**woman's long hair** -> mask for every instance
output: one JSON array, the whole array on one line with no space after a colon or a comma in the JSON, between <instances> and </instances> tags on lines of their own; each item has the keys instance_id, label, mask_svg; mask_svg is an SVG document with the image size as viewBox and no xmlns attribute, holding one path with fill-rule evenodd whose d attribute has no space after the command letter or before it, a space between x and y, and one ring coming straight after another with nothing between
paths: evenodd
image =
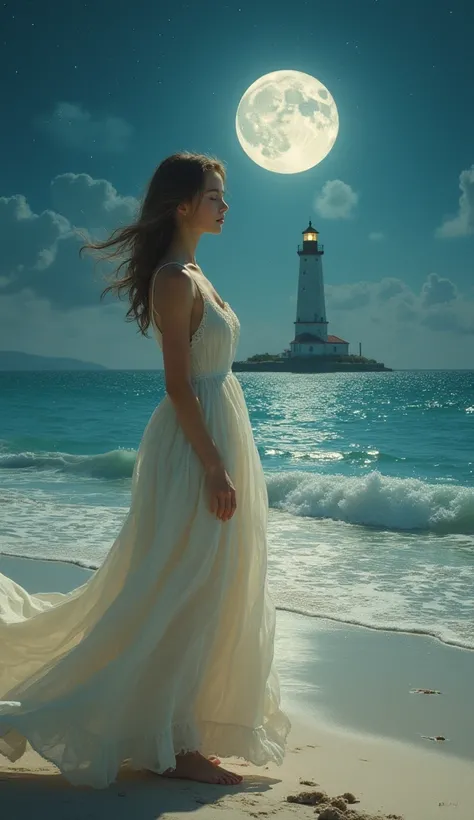
<instances>
[{"instance_id":1,"label":"woman's long hair","mask_svg":"<svg viewBox=\"0 0 474 820\"><path fill-rule=\"evenodd\" d=\"M176 228L176 210L179 204L192 201L203 192L206 171L217 171L225 181L225 170L221 161L206 155L181 152L170 156L161 162L151 179L137 219L130 225L116 229L105 241L87 242L79 250L108 251L100 256L100 260L109 261L124 257L114 272L110 283L101 294L101 299L109 292L113 292L120 298L127 293L130 304L125 321L137 321L139 331L146 337L151 317L149 290L151 277L170 247Z\"/></svg>"}]
</instances>

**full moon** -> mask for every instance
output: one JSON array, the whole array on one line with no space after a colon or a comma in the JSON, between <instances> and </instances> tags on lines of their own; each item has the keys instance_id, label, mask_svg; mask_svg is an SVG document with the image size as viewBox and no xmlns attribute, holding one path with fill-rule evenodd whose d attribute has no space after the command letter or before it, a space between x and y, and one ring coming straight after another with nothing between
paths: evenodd
<instances>
[{"instance_id":1,"label":"full moon","mask_svg":"<svg viewBox=\"0 0 474 820\"><path fill-rule=\"evenodd\" d=\"M313 76L294 70L281 70L266 74L255 81L242 96L236 114L236 131L241 147L255 163L270 171L283 174L299 173L315 166L329 153L337 137L339 126L338 112L334 99L326 87Z\"/></svg>"}]
</instances>

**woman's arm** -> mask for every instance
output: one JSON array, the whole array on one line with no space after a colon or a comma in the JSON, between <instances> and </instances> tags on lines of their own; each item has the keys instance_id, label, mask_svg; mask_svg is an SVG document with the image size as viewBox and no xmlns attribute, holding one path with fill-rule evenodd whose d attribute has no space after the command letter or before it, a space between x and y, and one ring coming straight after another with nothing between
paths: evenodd
<instances>
[{"instance_id":1,"label":"woman's arm","mask_svg":"<svg viewBox=\"0 0 474 820\"><path fill-rule=\"evenodd\" d=\"M178 420L185 435L202 463L211 496L211 511L223 520L229 519L235 510L235 489L226 471L220 454L207 428L200 403L192 387L190 377L191 370L190 359L190 334L191 316L194 299L193 284L191 277L183 269L176 265L169 265L155 276L151 298L151 309L160 316L160 322L166 391L175 408Z\"/></svg>"}]
</instances>

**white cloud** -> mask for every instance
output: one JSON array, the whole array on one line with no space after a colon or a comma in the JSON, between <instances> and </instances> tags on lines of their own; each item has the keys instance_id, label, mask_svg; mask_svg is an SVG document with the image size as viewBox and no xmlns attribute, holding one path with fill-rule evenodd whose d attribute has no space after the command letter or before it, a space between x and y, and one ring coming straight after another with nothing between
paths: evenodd
<instances>
[{"instance_id":1,"label":"white cloud","mask_svg":"<svg viewBox=\"0 0 474 820\"><path fill-rule=\"evenodd\" d=\"M368 234L370 235L368 236L369 240L376 242L378 242L382 241L386 238L384 233L375 231Z\"/></svg>"},{"instance_id":2,"label":"white cloud","mask_svg":"<svg viewBox=\"0 0 474 820\"><path fill-rule=\"evenodd\" d=\"M41 131L67 147L88 152L119 153L125 151L128 146L133 130L132 126L120 117L105 116L101 117L95 117L80 105L68 102L59 102L51 115L38 118L35 123Z\"/></svg>"},{"instance_id":3,"label":"white cloud","mask_svg":"<svg viewBox=\"0 0 474 820\"><path fill-rule=\"evenodd\" d=\"M376 296L379 301L387 301L393 297L403 293L406 299L407 285L402 280L390 277L387 277L379 281Z\"/></svg>"},{"instance_id":4,"label":"white cloud","mask_svg":"<svg viewBox=\"0 0 474 820\"><path fill-rule=\"evenodd\" d=\"M92 231L104 230L108 232L118 227L132 222L136 215L139 205L138 200L131 196L121 196L110 182L104 179L94 179L89 175L84 173L80 174L65 173L55 177L51 183L51 190L52 198L55 209L65 216L74 226L83 228Z\"/></svg>"},{"instance_id":5,"label":"white cloud","mask_svg":"<svg viewBox=\"0 0 474 820\"><path fill-rule=\"evenodd\" d=\"M456 216L445 219L440 227L436 229L435 235L440 238L451 238L470 235L474 233L474 163L470 168L462 171L459 178L459 185L461 193L458 212Z\"/></svg>"},{"instance_id":6,"label":"white cloud","mask_svg":"<svg viewBox=\"0 0 474 820\"><path fill-rule=\"evenodd\" d=\"M352 310L370 305L374 305L378 302L386 302L396 296L402 296L409 301L411 293L407 285L400 279L388 277L375 282L361 281L355 283L340 285L325 285L325 291L328 302L332 310Z\"/></svg>"},{"instance_id":7,"label":"white cloud","mask_svg":"<svg viewBox=\"0 0 474 820\"><path fill-rule=\"evenodd\" d=\"M326 285L325 290L326 298L332 309L337 310L351 310L370 304L372 297L372 283L362 281L352 284L348 284L336 286Z\"/></svg>"},{"instance_id":8,"label":"white cloud","mask_svg":"<svg viewBox=\"0 0 474 820\"><path fill-rule=\"evenodd\" d=\"M383 310L383 325L402 323L416 323L428 327L437 332L449 331L459 335L474 334L474 300L460 294L454 281L431 272L427 277L418 293L400 279L388 278L373 282L361 281L356 283L325 287L329 313L347 311L360 315L362 308L370 310L372 316L378 317Z\"/></svg>"},{"instance_id":9,"label":"white cloud","mask_svg":"<svg viewBox=\"0 0 474 820\"><path fill-rule=\"evenodd\" d=\"M86 254L80 259L78 250L83 242L76 229L88 229L95 238L101 238L120 226L133 220L139 203L134 197L119 195L111 183L104 179L95 180L88 175L67 173L57 176L51 183L52 196L57 210L46 210L39 214L33 213L25 197L21 195L0 198L0 245L2 249L0 260L0 280L2 284L2 293L7 295L26 290L30 291L39 299L48 299L52 306L68 310L97 303L100 292L105 285L104 274L106 269L95 268L91 257Z\"/></svg>"},{"instance_id":10,"label":"white cloud","mask_svg":"<svg viewBox=\"0 0 474 820\"><path fill-rule=\"evenodd\" d=\"M474 337L474 302L469 302L462 299L457 299L448 303L437 304L432 307L422 315L421 320L422 324L438 333L450 333L460 336L467 336Z\"/></svg>"},{"instance_id":11,"label":"white cloud","mask_svg":"<svg viewBox=\"0 0 474 820\"><path fill-rule=\"evenodd\" d=\"M326 286L328 309L329 332L347 339L352 353L358 352L358 343L362 342L362 354L396 368L471 368L474 360L474 293L460 293L452 280L431 273L419 288L413 288L402 280L385 278L378 282L357 282L350 285Z\"/></svg>"},{"instance_id":12,"label":"white cloud","mask_svg":"<svg viewBox=\"0 0 474 820\"><path fill-rule=\"evenodd\" d=\"M348 184L340 180L329 180L324 185L321 191L315 199L314 207L321 217L329 219L343 219L351 217L354 209L358 202L359 196Z\"/></svg>"},{"instance_id":13,"label":"white cloud","mask_svg":"<svg viewBox=\"0 0 474 820\"><path fill-rule=\"evenodd\" d=\"M0 197L0 244L2 251L0 258L0 275L5 276L9 282L11 277L28 268L33 269L41 269L44 265L45 257L54 255L54 250L57 240L71 230L69 222L60 214L50 210L45 210L40 214L33 213L24 195L15 195L10 197Z\"/></svg>"},{"instance_id":14,"label":"white cloud","mask_svg":"<svg viewBox=\"0 0 474 820\"><path fill-rule=\"evenodd\" d=\"M437 304L442 304L450 302L456 299L458 295L458 291L456 285L449 279L440 277L437 273L433 273L428 276L427 281L423 284L421 296L421 300L424 306L427 307Z\"/></svg>"}]
</instances>

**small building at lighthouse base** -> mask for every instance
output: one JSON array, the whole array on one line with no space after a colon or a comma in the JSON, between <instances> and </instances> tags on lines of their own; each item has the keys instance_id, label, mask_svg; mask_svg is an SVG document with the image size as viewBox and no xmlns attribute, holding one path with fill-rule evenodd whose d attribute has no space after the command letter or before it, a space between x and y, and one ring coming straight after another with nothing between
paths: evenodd
<instances>
[{"instance_id":1,"label":"small building at lighthouse base","mask_svg":"<svg viewBox=\"0 0 474 820\"><path fill-rule=\"evenodd\" d=\"M326 341L315 335L308 332L304 332L295 336L294 340L290 344L289 357L324 356L335 356L348 355L349 351L349 343L337 336L333 335L328 335Z\"/></svg>"}]
</instances>

